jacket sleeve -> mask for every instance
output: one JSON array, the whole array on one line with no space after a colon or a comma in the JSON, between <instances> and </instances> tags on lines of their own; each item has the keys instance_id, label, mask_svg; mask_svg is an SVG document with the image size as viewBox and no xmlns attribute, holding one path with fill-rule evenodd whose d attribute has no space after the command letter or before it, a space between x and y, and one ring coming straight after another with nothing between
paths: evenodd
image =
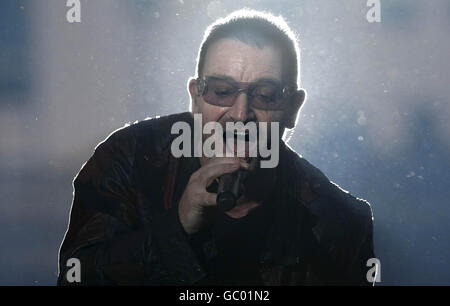
<instances>
[{"instance_id":1,"label":"jacket sleeve","mask_svg":"<svg viewBox=\"0 0 450 306\"><path fill-rule=\"evenodd\" d=\"M367 274L371 266L367 267L368 260L375 257L373 245L373 216L370 204L366 201L354 197L347 192L342 191L337 185L324 182L321 186L326 186L319 192L323 195L316 198L308 205L315 221L312 229L314 236L313 245L317 246L312 253L312 263L315 276L311 278L313 284L332 285L373 285L373 282L368 281Z\"/></svg>"},{"instance_id":2,"label":"jacket sleeve","mask_svg":"<svg viewBox=\"0 0 450 306\"><path fill-rule=\"evenodd\" d=\"M349 232L348 236L359 237L361 232L361 238L356 238L349 254L348 258L354 258L354 260L350 260L349 269L347 269L347 273L343 273L343 283L350 285L367 286L373 286L376 282L371 280L369 275L371 275L370 270L372 267L369 260L375 258L373 240L373 221L371 208L368 202L361 200L356 200L364 208L365 214L357 218L361 220L360 222L354 221L355 224L361 224L358 231ZM351 238L347 236L347 239L351 240Z\"/></svg>"},{"instance_id":3,"label":"jacket sleeve","mask_svg":"<svg viewBox=\"0 0 450 306\"><path fill-rule=\"evenodd\" d=\"M59 268L58 285L146 285L173 285L192 284L204 276L204 272L200 266L179 220L176 206L162 213L154 213L145 217L148 222L139 222L140 218L136 202L137 195L134 172L136 140L130 127L117 131L97 146L93 155L83 166L73 182L74 194L69 225L59 255ZM67 265L69 258L76 258L80 261L81 282L69 282L67 276L73 266ZM153 203L144 203L150 207Z\"/></svg>"},{"instance_id":4,"label":"jacket sleeve","mask_svg":"<svg viewBox=\"0 0 450 306\"><path fill-rule=\"evenodd\" d=\"M368 276L373 274L368 272L372 267L369 263L369 259L375 259L373 237L373 222L372 217L368 221L368 228L367 233L358 254L358 264L359 268L355 274L356 283L360 285L364 285L375 286L375 278L372 282ZM380 269L378 266L377 269ZM376 272L379 273L379 270Z\"/></svg>"}]
</instances>

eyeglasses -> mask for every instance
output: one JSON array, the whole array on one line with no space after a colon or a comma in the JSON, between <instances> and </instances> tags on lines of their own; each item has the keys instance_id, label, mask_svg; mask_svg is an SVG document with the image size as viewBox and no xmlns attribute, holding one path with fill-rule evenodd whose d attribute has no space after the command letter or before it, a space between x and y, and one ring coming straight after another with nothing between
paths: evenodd
<instances>
[{"instance_id":1,"label":"eyeglasses","mask_svg":"<svg viewBox=\"0 0 450 306\"><path fill-rule=\"evenodd\" d=\"M282 86L273 82L267 81L263 81L255 83L239 82L224 79L216 77L209 77L201 78L197 78L198 94L200 96L209 104L221 107L232 107L238 96L241 92L245 92L248 97L250 105L256 109L267 110L279 110L283 108L283 102L295 93L297 87Z\"/></svg>"}]
</instances>

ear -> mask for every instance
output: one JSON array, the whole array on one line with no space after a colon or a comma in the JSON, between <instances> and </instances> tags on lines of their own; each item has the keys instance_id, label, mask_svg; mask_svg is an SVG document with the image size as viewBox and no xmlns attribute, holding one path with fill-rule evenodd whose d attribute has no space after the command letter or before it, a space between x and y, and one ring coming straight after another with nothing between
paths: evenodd
<instances>
[{"instance_id":1,"label":"ear","mask_svg":"<svg viewBox=\"0 0 450 306\"><path fill-rule=\"evenodd\" d=\"M196 113L197 113L200 111L198 103L198 91L197 80L194 78L190 78L187 85L189 94L190 96L191 112Z\"/></svg>"},{"instance_id":2,"label":"ear","mask_svg":"<svg viewBox=\"0 0 450 306\"><path fill-rule=\"evenodd\" d=\"M303 89L299 89L292 95L287 107L285 111L285 120L284 120L286 128L291 129L295 127L298 115L301 108L306 99L306 91Z\"/></svg>"}]
</instances>

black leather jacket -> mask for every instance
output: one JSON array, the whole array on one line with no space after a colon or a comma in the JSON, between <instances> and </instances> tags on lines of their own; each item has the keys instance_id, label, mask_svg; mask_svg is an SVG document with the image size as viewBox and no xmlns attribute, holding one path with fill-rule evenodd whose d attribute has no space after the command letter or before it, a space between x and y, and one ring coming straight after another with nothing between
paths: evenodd
<instances>
[{"instance_id":1,"label":"black leather jacket","mask_svg":"<svg viewBox=\"0 0 450 306\"><path fill-rule=\"evenodd\" d=\"M81 285L106 285L137 284L160 285L194 285L207 275L200 263L178 219L177 204L172 195L177 174L178 161L170 153L170 144L175 136L170 133L172 124L177 121L185 121L192 125L192 117L189 112L160 118L145 120L117 130L95 148L95 153L84 165L74 180L74 195L69 226L60 250L58 285L74 285L65 278L68 269L66 265L68 258L78 258L81 263ZM282 189L282 195L266 240L266 247L260 259L260 275L265 285L289 285L342 284L372 285L366 279L368 258L374 258L373 245L373 225L370 205L365 201L354 197L331 182L317 169L283 143L280 150L280 162L278 166L283 174L278 182ZM212 248L205 245L205 252L214 252Z\"/></svg>"}]
</instances>

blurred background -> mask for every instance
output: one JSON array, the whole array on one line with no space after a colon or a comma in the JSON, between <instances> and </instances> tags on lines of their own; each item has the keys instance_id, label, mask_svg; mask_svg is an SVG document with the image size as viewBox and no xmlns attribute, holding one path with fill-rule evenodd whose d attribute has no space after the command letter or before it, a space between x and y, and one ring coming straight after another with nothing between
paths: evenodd
<instances>
[{"instance_id":1,"label":"blurred background","mask_svg":"<svg viewBox=\"0 0 450 306\"><path fill-rule=\"evenodd\" d=\"M450 119L450 60L450 2L446 0L420 1L381 0L381 23L368 23L366 0L337 1L321 0L242 0L238 1L174 0L111 0L81 1L81 23L67 23L66 0L27 1L23 0L2 0L0 6L0 285L52 285L56 283L58 250L66 229L72 200L72 181L82 165L92 154L95 146L112 132L128 122L188 110L187 79L194 74L196 55L205 27L217 18L242 7L265 10L282 15L299 36L302 50L302 86L308 91L308 100L302 111L298 125L289 142L294 149L326 173L329 178L350 192L371 202L375 219L375 252L381 263L381 285L450 285Z\"/></svg>"}]
</instances>

